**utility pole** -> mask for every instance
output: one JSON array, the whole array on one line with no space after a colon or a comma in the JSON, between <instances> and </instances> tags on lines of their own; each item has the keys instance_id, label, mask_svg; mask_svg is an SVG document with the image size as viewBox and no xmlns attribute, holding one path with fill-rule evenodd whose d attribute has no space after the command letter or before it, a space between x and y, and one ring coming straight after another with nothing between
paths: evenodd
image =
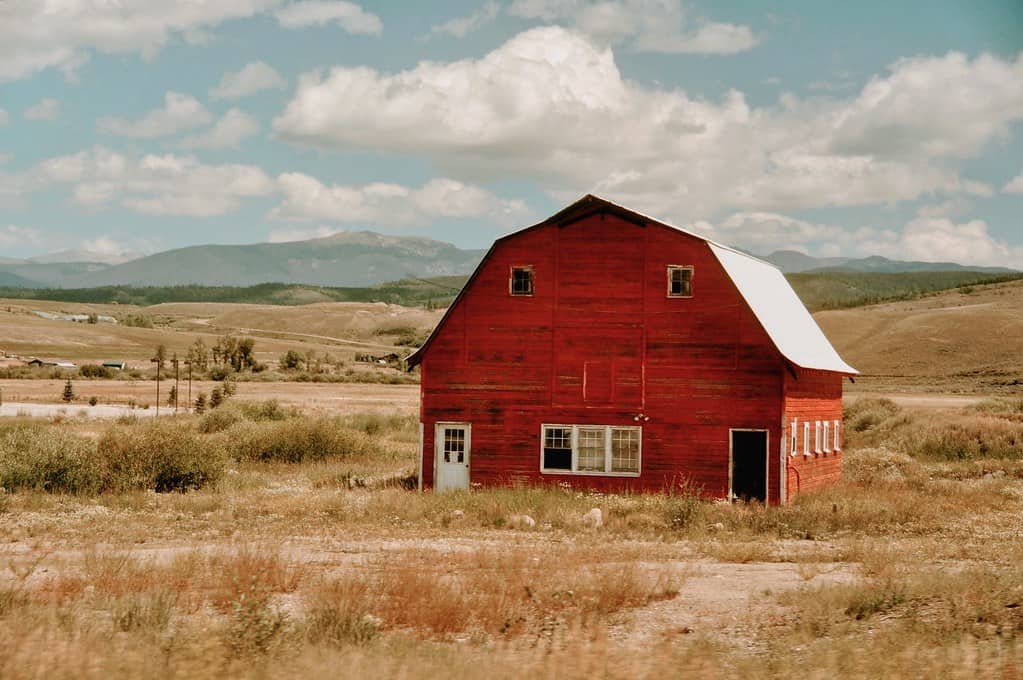
<instances>
[{"instance_id":1,"label":"utility pole","mask_svg":"<svg viewBox=\"0 0 1023 680\"><path fill-rule=\"evenodd\" d=\"M175 415L178 411L179 379L179 361L175 352L171 360L174 367L175 373L174 407Z\"/></svg>"},{"instance_id":2,"label":"utility pole","mask_svg":"<svg viewBox=\"0 0 1023 680\"><path fill-rule=\"evenodd\" d=\"M188 368L188 395L187 408L191 413L192 405L191 391L192 377L192 361L189 359L185 359L184 362Z\"/></svg>"},{"instance_id":3,"label":"utility pole","mask_svg":"<svg viewBox=\"0 0 1023 680\"><path fill-rule=\"evenodd\" d=\"M159 417L160 399L160 385L161 373L162 359L158 357L155 357L150 360L157 365L156 384L156 417Z\"/></svg>"}]
</instances>

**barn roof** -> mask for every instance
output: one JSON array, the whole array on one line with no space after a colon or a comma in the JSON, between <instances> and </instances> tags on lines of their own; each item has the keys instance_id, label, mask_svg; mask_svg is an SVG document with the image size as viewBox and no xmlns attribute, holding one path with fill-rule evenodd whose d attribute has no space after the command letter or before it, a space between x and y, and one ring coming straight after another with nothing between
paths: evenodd
<instances>
[{"instance_id":1,"label":"barn roof","mask_svg":"<svg viewBox=\"0 0 1023 680\"><path fill-rule=\"evenodd\" d=\"M842 360L780 270L772 264L743 252L715 242L703 236L651 217L591 194L587 195L540 223L505 236L495 241L425 343L408 358L408 367L413 367L419 363L434 337L444 325L451 311L456 307L500 242L518 234L550 224L564 225L597 212L610 212L629 221L643 225L653 223L696 238L706 243L784 358L797 367L855 375L859 372Z\"/></svg>"}]
</instances>

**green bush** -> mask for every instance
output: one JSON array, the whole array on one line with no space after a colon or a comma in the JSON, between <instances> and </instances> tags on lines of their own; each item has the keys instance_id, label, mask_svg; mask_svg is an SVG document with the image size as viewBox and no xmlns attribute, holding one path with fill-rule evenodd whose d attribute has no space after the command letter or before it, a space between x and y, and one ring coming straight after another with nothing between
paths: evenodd
<instances>
[{"instance_id":1,"label":"green bush","mask_svg":"<svg viewBox=\"0 0 1023 680\"><path fill-rule=\"evenodd\" d=\"M242 410L234 405L227 405L207 411L205 411L205 398L203 398L203 409L205 412L199 422L199 431L203 433L212 433L221 432L228 429L237 423L245 419Z\"/></svg>"},{"instance_id":2,"label":"green bush","mask_svg":"<svg viewBox=\"0 0 1023 680\"><path fill-rule=\"evenodd\" d=\"M158 492L185 491L217 483L224 474L227 461L223 449L212 442L174 424L147 423L130 427L118 427L108 430L99 441L98 453L107 466L106 490L151 489Z\"/></svg>"},{"instance_id":3,"label":"green bush","mask_svg":"<svg viewBox=\"0 0 1023 680\"><path fill-rule=\"evenodd\" d=\"M76 494L90 494L98 492L103 486L104 470L103 462L96 457L96 444L89 439L75 435L64 427L26 423L0 431L0 485L8 490L29 490Z\"/></svg>"},{"instance_id":4,"label":"green bush","mask_svg":"<svg viewBox=\"0 0 1023 680\"><path fill-rule=\"evenodd\" d=\"M294 463L358 456L376 452L372 442L365 434L346 428L335 419L327 418L310 418L268 422L237 424L229 430L229 439L233 455L240 459Z\"/></svg>"},{"instance_id":5,"label":"green bush","mask_svg":"<svg viewBox=\"0 0 1023 680\"><path fill-rule=\"evenodd\" d=\"M83 378L111 378L113 374L109 368L101 365L86 364L79 367L79 375Z\"/></svg>"}]
</instances>

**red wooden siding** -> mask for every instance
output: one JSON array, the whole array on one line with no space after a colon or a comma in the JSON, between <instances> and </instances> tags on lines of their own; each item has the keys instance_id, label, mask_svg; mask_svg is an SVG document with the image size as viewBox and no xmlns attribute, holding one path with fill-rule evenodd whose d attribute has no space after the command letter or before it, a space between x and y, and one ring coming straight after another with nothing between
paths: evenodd
<instances>
[{"instance_id":1,"label":"red wooden siding","mask_svg":"<svg viewBox=\"0 0 1023 680\"><path fill-rule=\"evenodd\" d=\"M425 350L421 358L424 437L423 487L433 487L435 422L458 421L472 423L471 482L485 485L567 483L576 488L665 490L688 476L710 495L723 496L728 493L730 428L769 431L768 501L782 503L783 445L789 409L811 408L822 414L840 411L841 379L837 374L792 382L781 356L704 241L653 222L644 227L608 213L596 213L562 226L550 222L499 240ZM541 424L642 426L641 474L637 477L540 474ZM692 298L666 297L666 266L694 266ZM534 273L534 296L508 295L511 267L532 266ZM785 455L786 466L808 467L801 488L828 478L826 473Z\"/></svg>"},{"instance_id":2,"label":"red wooden siding","mask_svg":"<svg viewBox=\"0 0 1023 680\"><path fill-rule=\"evenodd\" d=\"M842 456L841 450L836 451L832 445L834 437L834 422L842 422L842 376L835 373L797 369L794 375L786 375L784 407L785 423L790 433L792 420L797 420L796 455L787 455L787 500L797 493L819 489L835 483L841 478ZM815 446L817 422L831 423L828 436L832 441L818 453ZM809 444L810 455L804 454L805 426L806 422L810 423ZM831 452L824 452L824 448L830 448ZM790 452L791 440L787 439ZM845 434L840 431L840 437Z\"/></svg>"}]
</instances>

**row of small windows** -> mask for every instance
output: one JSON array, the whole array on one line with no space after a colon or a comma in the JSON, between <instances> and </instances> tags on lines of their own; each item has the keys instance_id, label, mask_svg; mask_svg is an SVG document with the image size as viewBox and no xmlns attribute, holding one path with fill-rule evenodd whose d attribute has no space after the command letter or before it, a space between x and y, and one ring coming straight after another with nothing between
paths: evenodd
<instances>
[{"instance_id":1,"label":"row of small windows","mask_svg":"<svg viewBox=\"0 0 1023 680\"><path fill-rule=\"evenodd\" d=\"M556 473L638 475L640 471L641 443L641 428L594 425L542 425L541 471Z\"/></svg>"},{"instance_id":2,"label":"row of small windows","mask_svg":"<svg viewBox=\"0 0 1023 680\"><path fill-rule=\"evenodd\" d=\"M836 452L841 450L840 420L828 421L817 420L813 423L807 421L803 423L802 452L806 455ZM793 419L791 423L790 436L790 455L795 456L799 449L799 424L798 419ZM812 450L811 447L811 434L812 436Z\"/></svg>"},{"instance_id":3,"label":"row of small windows","mask_svg":"<svg viewBox=\"0 0 1023 680\"><path fill-rule=\"evenodd\" d=\"M666 269L667 287L667 297L687 298L692 297L694 267L686 265L668 265ZM512 266L509 281L509 293L513 296L532 296L534 292L534 267L530 266Z\"/></svg>"}]
</instances>

